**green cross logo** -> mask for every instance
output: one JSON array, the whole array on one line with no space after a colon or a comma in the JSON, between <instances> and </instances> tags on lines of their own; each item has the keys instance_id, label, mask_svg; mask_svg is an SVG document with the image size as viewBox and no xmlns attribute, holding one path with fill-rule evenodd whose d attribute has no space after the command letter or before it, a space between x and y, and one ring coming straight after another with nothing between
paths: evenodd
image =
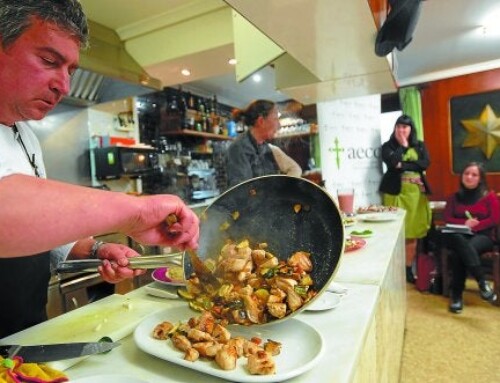
<instances>
[{"instance_id":1,"label":"green cross logo","mask_svg":"<svg viewBox=\"0 0 500 383\"><path fill-rule=\"evenodd\" d=\"M337 169L340 169L340 153L344 151L344 148L341 148L339 145L339 141L337 136L334 140L334 144L335 144L333 148L329 148L328 150L329 152L333 152L335 153Z\"/></svg>"}]
</instances>

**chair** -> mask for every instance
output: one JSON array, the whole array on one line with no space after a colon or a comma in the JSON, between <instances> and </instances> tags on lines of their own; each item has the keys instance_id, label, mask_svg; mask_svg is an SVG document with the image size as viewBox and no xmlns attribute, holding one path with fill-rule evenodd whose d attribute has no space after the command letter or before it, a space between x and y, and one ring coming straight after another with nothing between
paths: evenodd
<instances>
[{"instance_id":1,"label":"chair","mask_svg":"<svg viewBox=\"0 0 500 383\"><path fill-rule=\"evenodd\" d=\"M487 280L493 281L493 289L497 295L497 300L493 303L497 306L500 306L500 225L497 229L497 240L492 250L480 254L481 263L485 272L485 276ZM442 294L445 296L449 296L450 275L449 262L449 258L451 251L444 246L441 246L440 258L442 281Z\"/></svg>"}]
</instances>

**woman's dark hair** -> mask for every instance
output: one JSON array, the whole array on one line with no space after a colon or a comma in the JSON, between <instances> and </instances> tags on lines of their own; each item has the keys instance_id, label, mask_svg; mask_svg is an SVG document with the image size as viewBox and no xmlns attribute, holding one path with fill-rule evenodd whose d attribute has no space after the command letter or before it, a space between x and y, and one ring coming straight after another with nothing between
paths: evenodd
<instances>
[{"instance_id":1,"label":"woman's dark hair","mask_svg":"<svg viewBox=\"0 0 500 383\"><path fill-rule=\"evenodd\" d=\"M252 102L243 110L237 109L233 110L232 115L233 120L237 122L241 121L247 126L253 126L258 118L261 116L266 118L276 105L274 102L267 100L260 99Z\"/></svg>"},{"instance_id":2,"label":"woman's dark hair","mask_svg":"<svg viewBox=\"0 0 500 383\"><path fill-rule=\"evenodd\" d=\"M469 162L463 169L460 174L459 187L457 194L459 201L465 201L471 198L469 195L471 191L465 187L462 180L463 175L468 168L473 167L477 167L479 172L480 178L478 185L476 189L474 189L474 195L473 199L471 203L475 202L482 197L488 192L488 186L486 178L486 172L482 163L478 162Z\"/></svg>"},{"instance_id":3,"label":"woman's dark hair","mask_svg":"<svg viewBox=\"0 0 500 383\"><path fill-rule=\"evenodd\" d=\"M415 125L413 121L410 116L404 114L397 118L394 126L394 130L390 137L391 141L397 142L396 138L395 137L395 132L394 132L397 125L407 125L411 127L410 134L408 140L409 146L412 147L416 146L417 142L418 142Z\"/></svg>"}]
</instances>

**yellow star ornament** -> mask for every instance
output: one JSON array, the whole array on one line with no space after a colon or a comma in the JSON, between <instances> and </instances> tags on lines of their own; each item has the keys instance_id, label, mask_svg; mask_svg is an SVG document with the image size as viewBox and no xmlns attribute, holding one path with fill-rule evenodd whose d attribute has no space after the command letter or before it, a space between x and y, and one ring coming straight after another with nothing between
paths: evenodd
<instances>
[{"instance_id":1,"label":"yellow star ornament","mask_svg":"<svg viewBox=\"0 0 500 383\"><path fill-rule=\"evenodd\" d=\"M479 119L461 120L461 122L467 131L467 135L461 147L476 147L480 148L489 160L500 143L500 118L497 117L489 104L487 104L481 113Z\"/></svg>"}]
</instances>

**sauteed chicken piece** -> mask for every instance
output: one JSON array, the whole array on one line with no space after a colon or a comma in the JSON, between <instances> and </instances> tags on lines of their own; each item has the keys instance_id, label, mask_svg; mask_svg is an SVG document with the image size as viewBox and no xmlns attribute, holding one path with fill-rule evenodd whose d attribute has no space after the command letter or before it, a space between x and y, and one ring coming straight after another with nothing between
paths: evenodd
<instances>
[{"instance_id":1,"label":"sauteed chicken piece","mask_svg":"<svg viewBox=\"0 0 500 383\"><path fill-rule=\"evenodd\" d=\"M248 358L248 368L249 372L253 375L267 375L274 374L276 368L275 363L270 354L264 351L259 351L258 353L249 355Z\"/></svg>"},{"instance_id":2,"label":"sauteed chicken piece","mask_svg":"<svg viewBox=\"0 0 500 383\"><path fill-rule=\"evenodd\" d=\"M160 323L153 329L152 336L156 339L170 339L175 348L183 352L185 360L196 362L200 357L214 360L219 367L225 370L231 370L235 368L239 357L248 357L247 370L253 374L275 374L275 363L271 356L280 354L281 347L280 343L269 339L262 347L262 340L257 337L248 340L242 337L232 337L229 331L225 326L225 322L217 319L209 312L205 311L198 317L192 317L185 323L180 323L176 325L166 321ZM157 336L161 329L161 337Z\"/></svg>"},{"instance_id":3,"label":"sauteed chicken piece","mask_svg":"<svg viewBox=\"0 0 500 383\"><path fill-rule=\"evenodd\" d=\"M181 289L178 294L190 300L190 306L200 311L205 310L211 311L216 318L224 319L231 323L246 325L255 324L262 324L276 319L280 319L296 311L317 294L312 288L313 281L310 275L313 265L308 252L298 251L293 254L285 261L281 261L277 257L267 250L267 244L263 243L251 248L248 240L244 240L238 243L228 242L223 246L217 260L213 266L214 274L222 285L215 290L202 283L195 274L187 281L186 290Z\"/></svg>"}]
</instances>

